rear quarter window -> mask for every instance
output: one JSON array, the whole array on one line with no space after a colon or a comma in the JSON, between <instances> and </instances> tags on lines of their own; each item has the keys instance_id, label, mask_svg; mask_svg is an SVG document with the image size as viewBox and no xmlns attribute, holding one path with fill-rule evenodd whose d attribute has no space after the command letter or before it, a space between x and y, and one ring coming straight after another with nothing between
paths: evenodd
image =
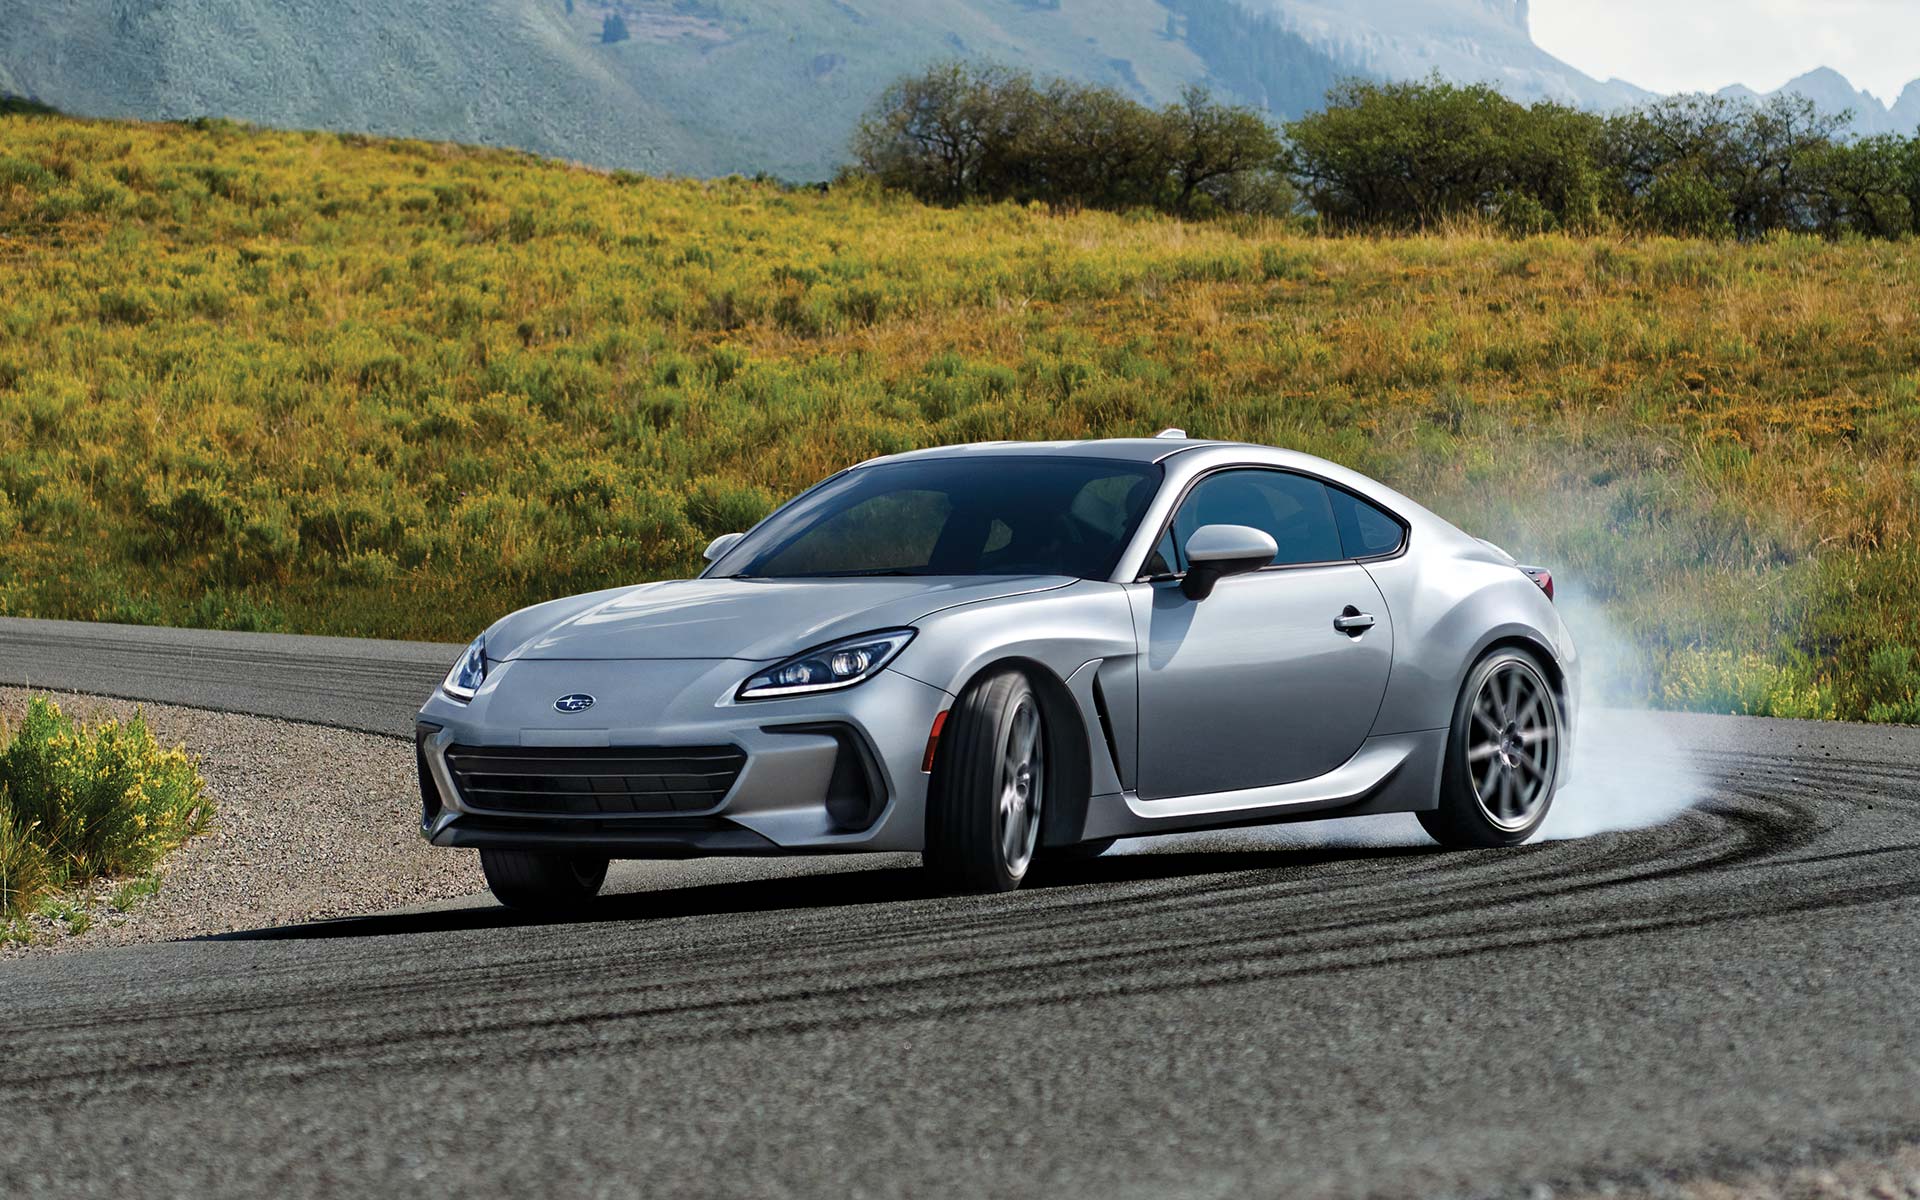
<instances>
[{"instance_id":1,"label":"rear quarter window","mask_svg":"<svg viewBox=\"0 0 1920 1200\"><path fill-rule=\"evenodd\" d=\"M1352 558L1375 558L1394 554L1400 550L1406 538L1406 530L1397 518L1361 498L1331 486L1328 490L1332 503L1334 516L1345 555Z\"/></svg>"}]
</instances>

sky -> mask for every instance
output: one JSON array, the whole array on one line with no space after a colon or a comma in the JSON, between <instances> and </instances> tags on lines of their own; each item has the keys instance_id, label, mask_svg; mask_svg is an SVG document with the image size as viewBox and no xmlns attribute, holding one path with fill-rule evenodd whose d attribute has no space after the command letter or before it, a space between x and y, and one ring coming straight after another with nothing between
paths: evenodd
<instances>
[{"instance_id":1,"label":"sky","mask_svg":"<svg viewBox=\"0 0 1920 1200\"><path fill-rule=\"evenodd\" d=\"M1887 103L1895 100L1906 83L1920 77L1920 0L1531 0L1534 40L1545 50L1600 79L1617 77L1658 92L1713 90L1738 81L1764 93L1817 66L1830 66Z\"/></svg>"}]
</instances>

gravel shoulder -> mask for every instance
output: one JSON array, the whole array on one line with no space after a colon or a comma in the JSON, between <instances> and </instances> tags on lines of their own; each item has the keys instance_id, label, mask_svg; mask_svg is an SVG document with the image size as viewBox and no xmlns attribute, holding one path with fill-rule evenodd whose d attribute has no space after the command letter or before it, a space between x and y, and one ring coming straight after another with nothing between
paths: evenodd
<instances>
[{"instance_id":1,"label":"gravel shoulder","mask_svg":"<svg viewBox=\"0 0 1920 1200\"><path fill-rule=\"evenodd\" d=\"M118 880L92 886L83 905L94 922L83 934L65 934L51 921L38 921L44 937L0 947L0 958L44 955L381 912L484 891L476 855L432 850L416 834L418 799L411 744L398 738L238 714L0 687L0 719L17 724L31 695L51 694L66 712L89 723L142 711L160 742L182 745L197 758L217 810L214 828L172 854L160 867L160 889L119 913L107 901Z\"/></svg>"}]
</instances>

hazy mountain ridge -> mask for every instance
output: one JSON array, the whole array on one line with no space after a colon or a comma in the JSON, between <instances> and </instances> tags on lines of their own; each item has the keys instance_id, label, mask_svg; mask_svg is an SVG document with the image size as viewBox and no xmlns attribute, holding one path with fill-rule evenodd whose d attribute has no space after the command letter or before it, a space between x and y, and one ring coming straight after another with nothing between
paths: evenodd
<instances>
[{"instance_id":1,"label":"hazy mountain ridge","mask_svg":"<svg viewBox=\"0 0 1920 1200\"><path fill-rule=\"evenodd\" d=\"M609 167L688 175L765 172L796 180L828 178L844 160L848 137L860 114L892 79L941 59L964 56L1113 86L1149 104L1167 103L1192 82L1283 119L1316 107L1329 86L1346 75L1492 82L1520 101L1547 99L1608 111L1644 101L1652 94L1622 80L1595 80L1538 47L1531 38L1529 0L392 0L0 0L0 92L31 96L74 114L155 118L225 116L274 126L321 128L512 146ZM1828 110L1852 109L1862 134L1920 128L1920 80L1889 107L1828 70L1789 83Z\"/></svg>"},{"instance_id":2,"label":"hazy mountain ridge","mask_svg":"<svg viewBox=\"0 0 1920 1200\"><path fill-rule=\"evenodd\" d=\"M1151 104L1171 102L1188 83L1206 83L1231 97L1288 117L1311 107L1344 71L1294 36L1224 0L691 0L310 0L297 5L265 0L0 0L0 88L82 115L177 118L216 114L281 127L323 128L514 146L605 166L690 175L765 172L796 180L827 178L839 167L856 118L893 79L943 58L967 57L1108 84Z\"/></svg>"},{"instance_id":3,"label":"hazy mountain ridge","mask_svg":"<svg viewBox=\"0 0 1920 1200\"><path fill-rule=\"evenodd\" d=\"M1830 68L1819 68L1791 80L1773 92L1763 94L1741 85L1724 88L1718 94L1736 99L1763 100L1780 94L1799 94L1812 101L1822 111L1832 113L1851 111L1853 115L1853 132L1865 136L1886 133L1913 135L1920 126L1920 79L1910 82L1890 105L1864 89L1858 89L1841 73Z\"/></svg>"},{"instance_id":4,"label":"hazy mountain ridge","mask_svg":"<svg viewBox=\"0 0 1920 1200\"><path fill-rule=\"evenodd\" d=\"M1437 71L1455 82L1490 82L1521 101L1547 99L1607 111L1651 99L1654 93L1622 79L1597 80L1542 50L1531 38L1529 0L1239 0L1249 9L1270 14L1283 26L1346 66L1393 79L1418 79ZM1822 67L1794 79L1775 92L1762 94L1741 86L1722 89L1721 95L1757 99L1781 93L1802 93L1825 112L1853 111L1855 132L1864 135L1888 132L1911 134L1920 126L1920 79L1915 79L1891 105L1855 87L1840 72Z\"/></svg>"},{"instance_id":5,"label":"hazy mountain ridge","mask_svg":"<svg viewBox=\"0 0 1920 1200\"><path fill-rule=\"evenodd\" d=\"M1436 72L1457 82L1491 82L1520 101L1547 99L1593 108L1609 109L1634 104L1652 94L1625 81L1598 81L1539 48L1531 37L1529 0L1241 0L1248 8L1273 15L1280 24L1347 66L1392 79L1419 79Z\"/></svg>"}]
</instances>

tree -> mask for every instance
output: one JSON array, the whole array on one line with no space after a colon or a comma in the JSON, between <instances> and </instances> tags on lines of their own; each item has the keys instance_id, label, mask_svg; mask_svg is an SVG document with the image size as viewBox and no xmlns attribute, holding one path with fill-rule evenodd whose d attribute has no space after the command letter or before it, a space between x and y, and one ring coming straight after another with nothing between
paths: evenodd
<instances>
[{"instance_id":1,"label":"tree","mask_svg":"<svg viewBox=\"0 0 1920 1200\"><path fill-rule=\"evenodd\" d=\"M1281 163L1282 145L1274 128L1252 110L1215 103L1204 89L1189 86L1180 100L1162 113L1168 136L1174 211L1190 214L1203 205L1215 208L1226 208L1238 182L1258 173L1276 174Z\"/></svg>"},{"instance_id":2,"label":"tree","mask_svg":"<svg viewBox=\"0 0 1920 1200\"><path fill-rule=\"evenodd\" d=\"M1330 92L1326 108L1286 125L1290 164L1316 211L1337 223L1423 227L1455 216L1491 214L1504 193L1526 185L1514 179L1509 159L1527 111L1486 84L1456 85L1435 78L1423 82L1395 83L1348 81ZM1556 143L1544 138L1531 154L1531 173L1544 173Z\"/></svg>"},{"instance_id":3,"label":"tree","mask_svg":"<svg viewBox=\"0 0 1920 1200\"><path fill-rule=\"evenodd\" d=\"M1035 93L1029 76L997 67L973 67L954 61L899 80L888 88L856 129L851 150L861 169L882 183L942 203L957 203L971 197L1001 194L1012 173L1013 146L1029 131L1035 108Z\"/></svg>"},{"instance_id":4,"label":"tree","mask_svg":"<svg viewBox=\"0 0 1920 1200\"><path fill-rule=\"evenodd\" d=\"M630 39L631 35L623 18L617 13L608 13L603 20L603 27L600 40L604 44L611 44Z\"/></svg>"},{"instance_id":5,"label":"tree","mask_svg":"<svg viewBox=\"0 0 1920 1200\"><path fill-rule=\"evenodd\" d=\"M1068 81L1056 81L1036 98L1032 118L1022 129L1023 139L1015 151L1020 170L1005 193L1016 199L1036 199L1076 207L1130 208L1164 204L1170 149L1165 127L1154 112L1110 89Z\"/></svg>"},{"instance_id":6,"label":"tree","mask_svg":"<svg viewBox=\"0 0 1920 1200\"><path fill-rule=\"evenodd\" d=\"M1036 85L1029 75L1001 68L949 63L900 80L884 92L856 130L851 148L859 171L881 183L942 204L994 198L1115 209L1149 206L1192 215L1223 211L1280 211L1292 207L1292 193L1279 169L1280 145L1274 129L1251 110L1218 104L1195 88L1178 103L1156 112L1110 88L1063 80Z\"/></svg>"},{"instance_id":7,"label":"tree","mask_svg":"<svg viewBox=\"0 0 1920 1200\"><path fill-rule=\"evenodd\" d=\"M1756 237L1774 229L1811 229L1815 224L1810 171L1842 138L1851 118L1846 114L1823 114L1804 96L1777 96L1761 104L1718 96L1686 95L1660 99L1610 121L1604 141L1603 160L1618 181L1622 214L1664 232L1707 233L1701 222L1709 212L1724 209L1724 227L1743 237Z\"/></svg>"},{"instance_id":8,"label":"tree","mask_svg":"<svg viewBox=\"0 0 1920 1200\"><path fill-rule=\"evenodd\" d=\"M1832 143L1804 155L1800 163L1817 228L1830 235L1851 232L1880 237L1898 237L1915 229L1914 197L1910 194L1915 142L1888 134L1844 143Z\"/></svg>"}]
</instances>

